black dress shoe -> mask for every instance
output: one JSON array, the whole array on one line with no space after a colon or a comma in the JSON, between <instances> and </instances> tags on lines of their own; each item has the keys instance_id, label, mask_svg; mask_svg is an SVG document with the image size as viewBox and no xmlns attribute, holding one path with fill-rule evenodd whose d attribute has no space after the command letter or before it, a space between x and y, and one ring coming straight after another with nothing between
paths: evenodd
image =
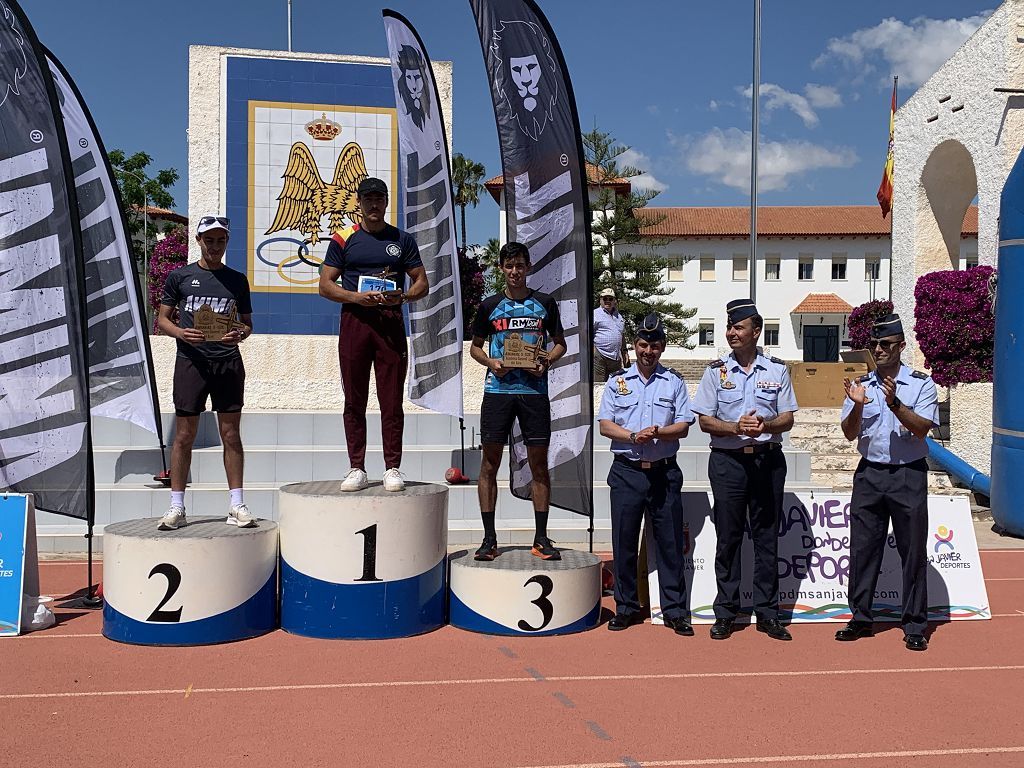
<instances>
[{"instance_id":1,"label":"black dress shoe","mask_svg":"<svg viewBox=\"0 0 1024 768\"><path fill-rule=\"evenodd\" d=\"M714 640L724 640L729 638L733 631L733 619L718 618L714 623L710 631L710 637Z\"/></svg>"},{"instance_id":2,"label":"black dress shoe","mask_svg":"<svg viewBox=\"0 0 1024 768\"><path fill-rule=\"evenodd\" d=\"M905 645L908 650L919 651L925 651L928 647L928 641L922 634L907 634L904 639Z\"/></svg>"},{"instance_id":3,"label":"black dress shoe","mask_svg":"<svg viewBox=\"0 0 1024 768\"><path fill-rule=\"evenodd\" d=\"M873 636L873 629L871 624L857 621L851 621L842 629L838 630L835 634L836 641L847 642L854 641L858 639Z\"/></svg>"},{"instance_id":4,"label":"black dress shoe","mask_svg":"<svg viewBox=\"0 0 1024 768\"><path fill-rule=\"evenodd\" d=\"M759 618L756 623L756 629L774 639L784 641L791 641L792 637L788 630L776 619L761 619Z\"/></svg>"},{"instance_id":5,"label":"black dress shoe","mask_svg":"<svg viewBox=\"0 0 1024 768\"><path fill-rule=\"evenodd\" d=\"M643 616L638 613L616 613L609 621L607 627L611 631L619 631L624 630L632 626L643 622Z\"/></svg>"},{"instance_id":6,"label":"black dress shoe","mask_svg":"<svg viewBox=\"0 0 1024 768\"><path fill-rule=\"evenodd\" d=\"M673 630L676 634L684 636L694 636L694 631L692 625L684 619L680 618L665 618L664 621L665 626Z\"/></svg>"}]
</instances>

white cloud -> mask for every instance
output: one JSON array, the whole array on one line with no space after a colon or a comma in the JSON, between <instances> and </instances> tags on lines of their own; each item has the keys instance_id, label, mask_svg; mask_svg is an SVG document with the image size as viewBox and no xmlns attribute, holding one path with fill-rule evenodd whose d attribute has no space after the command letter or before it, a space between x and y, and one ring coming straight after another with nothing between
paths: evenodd
<instances>
[{"instance_id":1,"label":"white cloud","mask_svg":"<svg viewBox=\"0 0 1024 768\"><path fill-rule=\"evenodd\" d=\"M661 116L661 110L658 105L647 105L646 109L648 113L654 116Z\"/></svg>"},{"instance_id":2,"label":"white cloud","mask_svg":"<svg viewBox=\"0 0 1024 768\"><path fill-rule=\"evenodd\" d=\"M924 83L985 21L992 14L991 10L960 19L933 19L919 16L908 22L889 17L873 27L860 29L844 37L830 39L825 50L814 63L815 68L834 60L867 73L879 71L879 59L885 62L885 77L894 74L909 86L915 87Z\"/></svg>"},{"instance_id":3,"label":"white cloud","mask_svg":"<svg viewBox=\"0 0 1024 768\"><path fill-rule=\"evenodd\" d=\"M811 83L808 83L805 87L804 92L811 106L820 109L833 108L841 106L841 99L839 93L834 87Z\"/></svg>"},{"instance_id":4,"label":"white cloud","mask_svg":"<svg viewBox=\"0 0 1024 768\"><path fill-rule=\"evenodd\" d=\"M770 83L762 83L759 88L763 109L769 113L781 108L792 110L803 122L806 127L815 128L820 120L806 97L786 90L778 85ZM750 99L753 92L753 87L749 85L740 91L745 98Z\"/></svg>"},{"instance_id":5,"label":"white cloud","mask_svg":"<svg viewBox=\"0 0 1024 768\"><path fill-rule=\"evenodd\" d=\"M687 170L729 187L745 192L749 191L751 133L734 128L723 129L716 128L695 137L669 137L672 144L676 147ZM796 176L822 169L852 167L858 159L854 150L848 147L831 148L805 141L762 141L759 146L758 161L758 188L763 191L784 190Z\"/></svg>"},{"instance_id":6,"label":"white cloud","mask_svg":"<svg viewBox=\"0 0 1024 768\"><path fill-rule=\"evenodd\" d=\"M648 171L651 164L650 158L643 153L630 147L618 156L617 161L620 166L630 166L644 172L642 174L629 179L631 186L640 192L654 191L662 192L668 189L668 185L662 182Z\"/></svg>"},{"instance_id":7,"label":"white cloud","mask_svg":"<svg viewBox=\"0 0 1024 768\"><path fill-rule=\"evenodd\" d=\"M709 111L713 112L717 112L719 108L719 103L713 99L709 102L708 107Z\"/></svg>"}]
</instances>

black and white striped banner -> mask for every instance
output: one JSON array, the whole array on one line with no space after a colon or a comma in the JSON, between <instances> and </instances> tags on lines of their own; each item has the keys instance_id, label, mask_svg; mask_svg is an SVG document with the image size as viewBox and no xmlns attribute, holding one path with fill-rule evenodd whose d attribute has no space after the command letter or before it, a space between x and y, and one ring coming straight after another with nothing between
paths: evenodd
<instances>
[{"instance_id":1,"label":"black and white striped banner","mask_svg":"<svg viewBox=\"0 0 1024 768\"><path fill-rule=\"evenodd\" d=\"M404 209L404 229L415 237L430 284L429 295L409 307L411 349L408 384L410 400L423 407L462 418L464 409L462 383L463 322L460 275L454 224L454 208L447 142L431 63L417 34L405 18L389 9L383 12L393 77L399 122L399 144L400 180L398 194Z\"/></svg>"},{"instance_id":2,"label":"black and white striped banner","mask_svg":"<svg viewBox=\"0 0 1024 768\"><path fill-rule=\"evenodd\" d=\"M37 509L92 520L94 508L84 303L84 282L73 175L54 85L41 46L20 7L10 0L0 0L0 487L34 495Z\"/></svg>"},{"instance_id":3,"label":"black and white striped banner","mask_svg":"<svg viewBox=\"0 0 1024 768\"><path fill-rule=\"evenodd\" d=\"M592 465L593 417L591 354L591 282L590 215L578 117L569 75L555 36L539 7L531 0L469 0L477 22L491 89L503 163L507 240L527 244L533 265L527 281L530 288L552 295L558 302L568 351L548 373L552 431L549 453L552 505L592 517ZM521 438L513 444L512 469L513 493L528 498L531 476Z\"/></svg>"}]
</instances>

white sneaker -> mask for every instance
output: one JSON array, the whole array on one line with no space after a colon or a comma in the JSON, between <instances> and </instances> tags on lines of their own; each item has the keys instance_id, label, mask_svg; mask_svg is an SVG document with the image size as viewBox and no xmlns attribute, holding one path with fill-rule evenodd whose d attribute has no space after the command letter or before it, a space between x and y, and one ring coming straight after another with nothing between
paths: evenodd
<instances>
[{"instance_id":1,"label":"white sneaker","mask_svg":"<svg viewBox=\"0 0 1024 768\"><path fill-rule=\"evenodd\" d=\"M340 490L344 492L353 492L360 491L368 487L369 483L366 472L362 469L352 468L340 485Z\"/></svg>"},{"instance_id":2,"label":"white sneaker","mask_svg":"<svg viewBox=\"0 0 1024 768\"><path fill-rule=\"evenodd\" d=\"M383 486L386 491L395 492L405 491L406 486L401 473L398 468L392 468L385 471L383 478Z\"/></svg>"},{"instance_id":3,"label":"white sneaker","mask_svg":"<svg viewBox=\"0 0 1024 768\"><path fill-rule=\"evenodd\" d=\"M157 530L174 530L187 525L185 510L183 506L172 505L167 512L161 519Z\"/></svg>"},{"instance_id":4,"label":"white sneaker","mask_svg":"<svg viewBox=\"0 0 1024 768\"><path fill-rule=\"evenodd\" d=\"M226 521L228 525L235 525L241 528L256 527L257 523L256 519L249 511L245 503L231 506Z\"/></svg>"}]
</instances>

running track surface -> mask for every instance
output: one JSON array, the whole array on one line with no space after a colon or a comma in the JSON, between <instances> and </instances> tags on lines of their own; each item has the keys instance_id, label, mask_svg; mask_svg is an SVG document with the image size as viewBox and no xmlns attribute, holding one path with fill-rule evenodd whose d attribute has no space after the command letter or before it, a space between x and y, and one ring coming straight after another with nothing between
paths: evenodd
<instances>
[{"instance_id":1,"label":"running track surface","mask_svg":"<svg viewBox=\"0 0 1024 768\"><path fill-rule=\"evenodd\" d=\"M101 637L101 613L57 609L59 624L50 630L0 641L0 743L6 766L247 766L365 766L509 768L636 768L640 766L929 766L1024 766L1024 550L983 551L983 563L994 619L939 625L925 654L906 651L896 625L858 643L838 644L832 637L839 625L794 625L792 643L775 642L747 627L725 642L711 642L704 625L693 638L679 637L666 628L647 625L612 634L603 627L579 635L545 638L498 638L446 628L412 639L364 642L311 640L279 632L237 644L190 648L156 648L121 645ZM84 584L84 564L48 561L40 566L44 594L68 595Z\"/></svg>"}]
</instances>

